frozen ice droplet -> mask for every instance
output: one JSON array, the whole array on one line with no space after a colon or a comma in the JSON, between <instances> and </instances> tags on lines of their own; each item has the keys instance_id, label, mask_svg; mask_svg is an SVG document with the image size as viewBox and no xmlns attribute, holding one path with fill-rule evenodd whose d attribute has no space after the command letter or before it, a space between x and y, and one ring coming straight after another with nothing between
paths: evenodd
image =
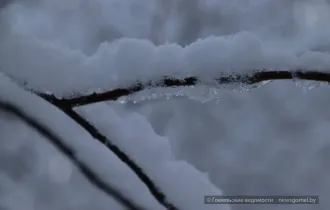
<instances>
[{"instance_id":1,"label":"frozen ice droplet","mask_svg":"<svg viewBox=\"0 0 330 210\"><path fill-rule=\"evenodd\" d=\"M258 88L270 83L274 81L272 80L265 80L267 81L263 81L258 83L254 85L252 85L256 88Z\"/></svg>"},{"instance_id":2,"label":"frozen ice droplet","mask_svg":"<svg viewBox=\"0 0 330 210\"><path fill-rule=\"evenodd\" d=\"M255 84L249 85L241 83L237 83L236 85L237 86L231 89L235 92L248 92L252 90L252 89L259 88L273 81L271 80L266 80L268 81L263 81Z\"/></svg>"},{"instance_id":3,"label":"frozen ice droplet","mask_svg":"<svg viewBox=\"0 0 330 210\"><path fill-rule=\"evenodd\" d=\"M249 91L254 88L258 88L273 81L264 81L257 84L249 85L244 84L240 83L223 84L217 85L216 84L210 85L199 85L187 87L165 88L153 88L142 91L125 97L120 99L119 103L124 104L131 103L135 104L144 102L148 101L161 100L169 100L173 98L182 97L186 97L192 100L198 101L204 103L214 101L218 102L221 98L221 92L224 90L230 90L234 92L244 92Z\"/></svg>"},{"instance_id":4,"label":"frozen ice droplet","mask_svg":"<svg viewBox=\"0 0 330 210\"><path fill-rule=\"evenodd\" d=\"M299 80L296 80L295 82L296 86L300 88L304 91L308 91L313 89L324 85L328 83L324 82L312 81Z\"/></svg>"},{"instance_id":5,"label":"frozen ice droplet","mask_svg":"<svg viewBox=\"0 0 330 210\"><path fill-rule=\"evenodd\" d=\"M116 101L121 104L126 104L128 102L124 99L120 99Z\"/></svg>"}]
</instances>

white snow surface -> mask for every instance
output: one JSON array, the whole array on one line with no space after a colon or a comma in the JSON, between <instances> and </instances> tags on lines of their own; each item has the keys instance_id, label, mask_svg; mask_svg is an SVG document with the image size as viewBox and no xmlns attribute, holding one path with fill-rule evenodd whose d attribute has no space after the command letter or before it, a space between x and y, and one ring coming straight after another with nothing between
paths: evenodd
<instances>
[{"instance_id":1,"label":"white snow surface","mask_svg":"<svg viewBox=\"0 0 330 210\"><path fill-rule=\"evenodd\" d=\"M106 89L130 85L138 80L145 81L166 75L175 76L197 75L203 77L213 77L221 72L248 72L264 69L274 69L283 70L297 68L306 68L316 70L328 70L330 65L328 50L330 45L329 38L329 5L326 1L316 0L312 4L307 1L234 0L229 2L225 0L208 0L204 1L190 0L135 0L99 0L95 1L85 0L67 1L37 0L30 2L17 2L1 13L6 24L1 28L0 55L0 67L2 71L15 76L20 79L28 81L31 86L63 95L75 92L79 93L97 89ZM57 84L61 79L61 86Z\"/></svg>"},{"instance_id":2,"label":"white snow surface","mask_svg":"<svg viewBox=\"0 0 330 210\"><path fill-rule=\"evenodd\" d=\"M300 68L310 70L330 71L330 2L326 0L111 0L14 0L12 4L0 10L0 71L35 89L52 92L59 96L126 87L138 81L148 81L164 76L198 76L202 78L213 78L222 73L250 73L256 70L284 70ZM228 209L241 210L277 209L284 210L328 210L330 205L329 134L330 118L328 85L298 81L276 81L255 89L208 89L200 87L190 89L150 90L138 94L132 99L139 103L102 103L76 109L136 161L180 210ZM19 121L0 112L0 209L20 210L57 209L70 210L79 209L123 209L120 205L89 184L70 162L34 131ZM93 139L89 134L58 110L32 94L21 90L4 76L0 75L0 98L13 102L38 119L64 138L93 169L109 182L147 209L163 209L134 174L105 147ZM203 195L222 195L244 194L261 195L320 195L320 205L231 205L203 205ZM164 97L157 97L168 91L173 95L188 94L193 100L181 97L173 97L166 101ZM138 100L151 97L158 100Z\"/></svg>"},{"instance_id":3,"label":"white snow surface","mask_svg":"<svg viewBox=\"0 0 330 210\"><path fill-rule=\"evenodd\" d=\"M28 209L32 210L43 209L124 209L111 198L90 184L75 168L69 160L65 157L46 140L28 126L19 120L1 112L1 122L0 126L1 140L1 176L1 185L0 207L4 209ZM102 144L90 136L87 132L56 108L30 93L22 90L5 78L1 77L0 98L16 105L64 139L66 144L77 152L77 156L106 181L135 202L147 209L164 209L150 194L146 187L129 168Z\"/></svg>"}]
</instances>

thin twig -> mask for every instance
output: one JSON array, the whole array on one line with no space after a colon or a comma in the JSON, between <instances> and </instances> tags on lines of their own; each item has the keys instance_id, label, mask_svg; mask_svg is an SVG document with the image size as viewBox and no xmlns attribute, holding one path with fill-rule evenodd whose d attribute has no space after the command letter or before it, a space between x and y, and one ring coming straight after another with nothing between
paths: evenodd
<instances>
[{"instance_id":1,"label":"thin twig","mask_svg":"<svg viewBox=\"0 0 330 210\"><path fill-rule=\"evenodd\" d=\"M43 125L38 122L15 105L0 100L0 109L7 113L9 113L19 118L34 129L43 136L47 139L72 162L91 183L99 189L104 192L129 209L134 210L143 210L139 207L119 192L109 185L100 177L95 173L83 162L76 157L76 152L71 148L64 143L65 141L59 137Z\"/></svg>"},{"instance_id":2,"label":"thin twig","mask_svg":"<svg viewBox=\"0 0 330 210\"><path fill-rule=\"evenodd\" d=\"M144 84L138 83L129 87L125 88L121 88L112 90L101 93L95 93L88 95L81 96L70 98L58 98L51 94L36 92L36 93L43 98L59 107L64 107L69 108L87 105L100 102L109 101L113 101L123 96L127 96L150 88L161 87L167 88L169 87L173 87L194 86L201 83L200 79L196 77L187 77L183 79L177 79L168 77L164 77L164 78L157 81L151 81ZM298 70L296 71L264 71L256 72L250 75L251 74L232 74L228 76L222 76L214 80L218 85L225 84L241 84L250 85L259 83L263 81L276 80L298 79L305 80L311 80L323 82L330 82L330 73L319 72L315 71L306 71Z\"/></svg>"}]
</instances>

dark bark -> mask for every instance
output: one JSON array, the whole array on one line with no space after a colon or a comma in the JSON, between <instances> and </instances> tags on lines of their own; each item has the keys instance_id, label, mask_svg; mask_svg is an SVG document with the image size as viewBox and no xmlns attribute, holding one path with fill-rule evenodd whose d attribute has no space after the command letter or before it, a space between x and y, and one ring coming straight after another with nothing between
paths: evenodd
<instances>
[{"instance_id":1,"label":"dark bark","mask_svg":"<svg viewBox=\"0 0 330 210\"><path fill-rule=\"evenodd\" d=\"M118 98L139 92L149 88L162 87L166 88L169 87L173 87L194 86L202 83L198 77L187 77L183 79L178 79L167 77L165 77L156 81L151 81L143 84L139 83L126 88L115 89L101 93L94 93L89 95L85 95L71 98L58 98L54 96L54 95L36 92L39 96L45 99L58 107L69 108L87 105L100 102L117 100ZM256 72L252 74L233 74L226 76L221 76L213 80L219 85L224 84L239 84L250 85L257 84L264 81L275 80L286 80L291 79L310 80L322 82L330 82L330 73L321 72L315 71L306 71L299 70L295 71L262 71Z\"/></svg>"},{"instance_id":2,"label":"dark bark","mask_svg":"<svg viewBox=\"0 0 330 210\"><path fill-rule=\"evenodd\" d=\"M89 166L80 160L76 157L76 153L73 149L66 145L64 140L59 137L48 128L40 123L35 119L24 112L19 108L14 105L0 100L0 109L4 112L15 116L23 121L35 130L44 137L63 154L68 158L93 185L113 198L127 208L133 210L144 210L135 204L131 200L127 198L114 188L109 185L100 177L95 173L93 171Z\"/></svg>"}]
</instances>

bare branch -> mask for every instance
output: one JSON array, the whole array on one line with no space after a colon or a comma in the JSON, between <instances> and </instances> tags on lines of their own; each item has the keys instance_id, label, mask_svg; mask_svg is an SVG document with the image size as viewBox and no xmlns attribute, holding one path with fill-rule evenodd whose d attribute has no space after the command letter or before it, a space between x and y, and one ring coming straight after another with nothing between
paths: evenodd
<instances>
[{"instance_id":1,"label":"bare branch","mask_svg":"<svg viewBox=\"0 0 330 210\"><path fill-rule=\"evenodd\" d=\"M0 109L7 113L9 113L19 118L34 129L43 136L47 139L71 161L91 183L99 189L104 192L108 195L113 197L117 201L129 209L134 210L143 210L139 207L120 193L120 192L116 190L104 181L95 173L83 162L76 157L76 152L71 148L64 143L65 141L63 140L43 125L36 120L29 116L19 108L14 105L8 103L0 100Z\"/></svg>"},{"instance_id":2,"label":"bare branch","mask_svg":"<svg viewBox=\"0 0 330 210\"><path fill-rule=\"evenodd\" d=\"M86 95L72 98L65 98L59 99L52 95L43 93L35 92L40 96L50 102L59 107L64 107L69 108L81 106L101 102L112 100L113 101L123 96L127 96L144 90L149 88L162 87L174 87L193 86L198 84L202 84L199 78L195 77L187 77L183 79L177 79L168 77L164 77L164 78L157 81L151 81L144 84L138 83L127 88L121 88L108 91L101 93L94 93L90 95ZM330 82L330 73L327 73L315 71L307 71L298 70L294 71L264 71L256 72L250 75L248 74L242 75L238 74L234 74L227 76L222 76L214 80L220 85L223 84L243 84L250 85L259 83L263 81L276 80L298 79L307 80L311 80L323 82Z\"/></svg>"}]
</instances>

